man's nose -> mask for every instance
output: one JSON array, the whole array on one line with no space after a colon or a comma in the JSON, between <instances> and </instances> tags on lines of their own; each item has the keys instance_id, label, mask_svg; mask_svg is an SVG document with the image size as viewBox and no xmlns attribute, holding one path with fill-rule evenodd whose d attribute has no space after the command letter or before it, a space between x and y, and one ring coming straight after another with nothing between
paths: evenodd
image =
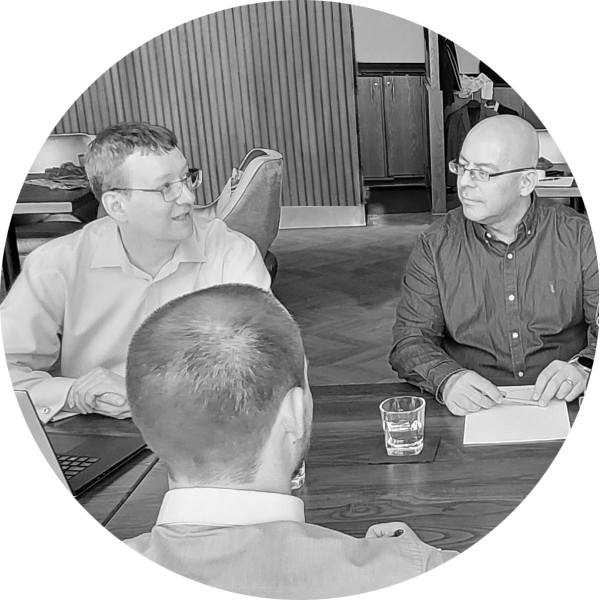
<instances>
[{"instance_id":1,"label":"man's nose","mask_svg":"<svg viewBox=\"0 0 600 600\"><path fill-rule=\"evenodd\" d=\"M182 192L180 196L176 202L179 204L195 204L196 198L195 191L190 190L188 186L184 182L182 188L183 186Z\"/></svg>"},{"instance_id":2,"label":"man's nose","mask_svg":"<svg viewBox=\"0 0 600 600\"><path fill-rule=\"evenodd\" d=\"M471 171L465 169L462 175L458 175L458 182L461 187L476 187L476 182L472 176Z\"/></svg>"}]
</instances>

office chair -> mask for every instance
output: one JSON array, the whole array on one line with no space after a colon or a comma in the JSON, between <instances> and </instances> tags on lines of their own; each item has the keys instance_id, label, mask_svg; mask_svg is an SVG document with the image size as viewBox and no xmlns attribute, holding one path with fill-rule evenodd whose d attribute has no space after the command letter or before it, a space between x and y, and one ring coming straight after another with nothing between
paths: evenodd
<instances>
[{"instance_id":1,"label":"office chair","mask_svg":"<svg viewBox=\"0 0 600 600\"><path fill-rule=\"evenodd\" d=\"M201 212L205 218L220 218L232 229L244 234L255 242L264 260L273 282L276 275L278 266L277 259L269 250L278 233L281 209L281 202L283 171L283 156L274 150L256 148L250 151L242 161L238 169L234 169L232 175L218 198L212 203L206 206L199 206L195 209Z\"/></svg>"},{"instance_id":2,"label":"office chair","mask_svg":"<svg viewBox=\"0 0 600 600\"><path fill-rule=\"evenodd\" d=\"M34 249L52 239L77 231L87 222L94 219L97 213L97 203L90 192L89 198L79 201L74 213L56 214L17 215L13 217L16 229L19 255L24 256L30 253ZM87 150L89 144L96 136L84 133L70 133L68 134L52 134L48 137L34 161L29 171L30 174L37 174L41 177L46 169L59 166L68 162L79 165L82 157Z\"/></svg>"}]
</instances>

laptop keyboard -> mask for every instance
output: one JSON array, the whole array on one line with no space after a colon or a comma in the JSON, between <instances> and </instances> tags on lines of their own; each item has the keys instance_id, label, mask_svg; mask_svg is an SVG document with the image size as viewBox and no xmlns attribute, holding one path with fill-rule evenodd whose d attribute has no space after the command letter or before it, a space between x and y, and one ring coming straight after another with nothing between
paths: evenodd
<instances>
[{"instance_id":1,"label":"laptop keyboard","mask_svg":"<svg viewBox=\"0 0 600 600\"><path fill-rule=\"evenodd\" d=\"M59 463L66 478L70 479L76 475L78 475L83 471L101 459L96 457L78 456L61 455L57 457Z\"/></svg>"}]
</instances>

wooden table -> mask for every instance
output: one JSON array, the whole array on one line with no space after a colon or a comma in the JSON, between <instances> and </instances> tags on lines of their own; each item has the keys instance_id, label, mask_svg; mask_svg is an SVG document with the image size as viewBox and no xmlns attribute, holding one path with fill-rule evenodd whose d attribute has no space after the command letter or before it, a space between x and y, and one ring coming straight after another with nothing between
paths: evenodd
<instances>
[{"instance_id":1,"label":"wooden table","mask_svg":"<svg viewBox=\"0 0 600 600\"><path fill-rule=\"evenodd\" d=\"M536 599L587 600L598 597L598 575L586 557L587 527L579 420L577 403L569 407L574 440L534 444L466 447L462 445L464 418L455 417L429 397L426 415L426 435L440 435L442 439L434 463L368 465L369 457L382 435L377 403L389 396L415 390L403 383L375 385L323 386L314 388L315 410L312 446L308 456L306 486L297 494L306 502L306 520L362 538L370 525L387 521L406 521L424 541L441 548L459 550L477 563L485 573L512 581ZM45 515L56 508L40 501L14 500L9 535L0 524L3 570L0 574L5 589L7 560L11 582L27 564L73 547L99 549L150 530L154 524L167 483L165 466L158 462L139 485L131 469L131 496L123 492L128 482L121 477L74 503L66 503L60 524ZM6 542L23 539L24 532L31 535L26 537L17 561ZM33 512L31 503L44 508L37 513L44 526L27 522ZM109 510L118 498L126 500L117 512ZM111 521L101 523L102 514ZM112 504L105 496L112 493ZM36 540L32 533L41 531Z\"/></svg>"},{"instance_id":2,"label":"wooden table","mask_svg":"<svg viewBox=\"0 0 600 600\"><path fill-rule=\"evenodd\" d=\"M14 583L26 569L42 561L66 552L87 548L102 529L111 519L132 492L153 467L157 459L149 450L146 450L73 501L23 498L0 496L0 598L4 598ZM98 415L89 415L76 417L54 424L47 425L47 429L53 433L75 432L80 433L109 432L116 435L126 433L134 428L131 420L122 421Z\"/></svg>"},{"instance_id":3,"label":"wooden table","mask_svg":"<svg viewBox=\"0 0 600 600\"><path fill-rule=\"evenodd\" d=\"M74 205L90 193L89 188L81 188L69 190L52 190L43 186L31 185L24 183L18 197L17 201L12 215L54 214L71 213ZM2 267L7 292L20 272L20 263L18 251L16 229L12 217L8 227ZM39 178L44 174L29 174L26 179Z\"/></svg>"},{"instance_id":4,"label":"wooden table","mask_svg":"<svg viewBox=\"0 0 600 600\"><path fill-rule=\"evenodd\" d=\"M572 186L566 187L544 186L542 182L538 183L535 188L534 192L537 197L542 198L561 198L568 199L571 207L580 212L584 212L584 206L580 191L574 179ZM563 171L565 177L571 177L572 173L567 164L557 164L552 166L552 170L556 170Z\"/></svg>"},{"instance_id":5,"label":"wooden table","mask_svg":"<svg viewBox=\"0 0 600 600\"><path fill-rule=\"evenodd\" d=\"M453 416L427 394L426 435L439 435L442 439L433 463L369 465L369 458L382 436L378 405L386 397L416 391L410 385L399 383L367 385L321 386L313 387L314 405L313 440L306 463L306 484L297 494L305 503L307 520L361 538L371 524L399 520L407 522L424 541L441 548L465 550L491 531L512 512L534 487L551 463L563 443L556 442L507 445L463 446L464 418ZM166 467L152 455L146 455L80 498L81 504L99 521L120 539L126 539L150 530L155 522L167 484ZM568 411L572 422L579 408L572 402Z\"/></svg>"}]
</instances>

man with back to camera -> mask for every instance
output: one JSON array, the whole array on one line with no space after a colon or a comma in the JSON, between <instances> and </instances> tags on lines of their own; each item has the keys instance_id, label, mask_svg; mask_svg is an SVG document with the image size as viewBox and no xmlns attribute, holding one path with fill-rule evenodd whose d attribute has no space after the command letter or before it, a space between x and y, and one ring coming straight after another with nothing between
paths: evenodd
<instances>
[{"instance_id":1,"label":"man with back to camera","mask_svg":"<svg viewBox=\"0 0 600 600\"><path fill-rule=\"evenodd\" d=\"M459 157L449 165L456 176L461 207L451 212L418 237L403 278L389 363L399 376L433 394L457 416L489 408L503 401L498 385L535 385L532 398L544 407L553 397L573 401L585 391L595 352L598 327L595 318L598 302L598 268L591 228L587 217L563 205L531 199L537 181L538 139L532 126L517 116L497 116L479 123L468 134Z\"/></svg>"},{"instance_id":2,"label":"man with back to camera","mask_svg":"<svg viewBox=\"0 0 600 600\"><path fill-rule=\"evenodd\" d=\"M127 360L127 392L134 420L147 443L167 465L169 485L154 529L125 543L162 566L201 583L239 593L278 598L328 598L366 592L398 583L438 566L458 553L438 550L423 543L403 522L372 526L363 540L315 525L305 524L303 500L291 495L290 484L293 472L309 447L313 404L307 377L307 365L299 329L285 308L269 293L248 285L221 285L193 293L166 304L148 318L132 338ZM405 531L400 537L391 537L400 527Z\"/></svg>"},{"instance_id":3,"label":"man with back to camera","mask_svg":"<svg viewBox=\"0 0 600 600\"><path fill-rule=\"evenodd\" d=\"M175 135L165 128L143 123L123 123L105 129L93 141L86 156L86 169L92 190L109 215L89 224L79 231L52 241L34 251L26 259L23 270L0 308L3 341L13 388L28 390L42 420L46 422L62 410L85 413L94 412L119 418L130 416L125 390L124 370L127 347L136 328L154 310L171 299L201 288L228 282L248 283L268 289L271 280L255 243L217 219L207 221L194 211L195 189L201 184L201 170L191 169L178 147Z\"/></svg>"}]
</instances>

